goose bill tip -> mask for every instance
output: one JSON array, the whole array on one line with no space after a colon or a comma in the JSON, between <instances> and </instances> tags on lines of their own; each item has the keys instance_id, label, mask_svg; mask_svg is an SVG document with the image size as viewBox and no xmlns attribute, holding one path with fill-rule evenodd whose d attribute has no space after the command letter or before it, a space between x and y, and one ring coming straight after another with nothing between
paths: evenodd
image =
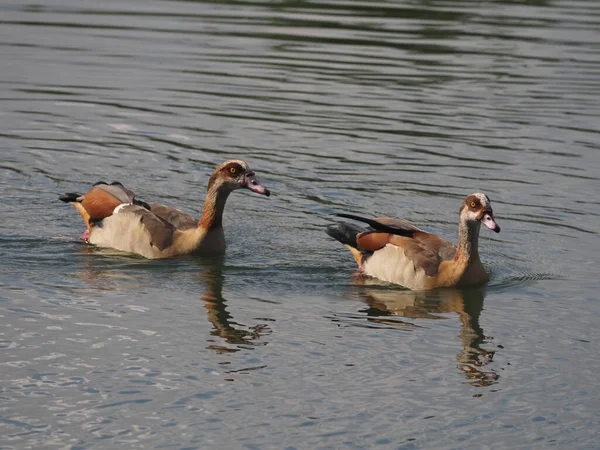
<instances>
[{"instance_id":1,"label":"goose bill tip","mask_svg":"<svg viewBox=\"0 0 600 450\"><path fill-rule=\"evenodd\" d=\"M485 213L481 221L488 228L496 233L499 233L501 229L499 225L495 222L494 218L489 214Z\"/></svg>"},{"instance_id":2,"label":"goose bill tip","mask_svg":"<svg viewBox=\"0 0 600 450\"><path fill-rule=\"evenodd\" d=\"M256 177L252 175L247 177L244 187L255 193L267 196L268 198L271 194L270 191L264 186L260 183Z\"/></svg>"}]
</instances>

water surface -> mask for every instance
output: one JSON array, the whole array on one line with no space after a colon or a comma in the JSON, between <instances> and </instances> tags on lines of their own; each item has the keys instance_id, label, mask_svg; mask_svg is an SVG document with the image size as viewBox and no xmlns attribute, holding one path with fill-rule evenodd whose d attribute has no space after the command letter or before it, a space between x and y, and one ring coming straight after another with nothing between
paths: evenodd
<instances>
[{"instance_id":1,"label":"water surface","mask_svg":"<svg viewBox=\"0 0 600 450\"><path fill-rule=\"evenodd\" d=\"M599 238L600 6L590 1L336 1L324 2L78 1L58 0L37 5L6 1L0 7L0 405L1 448L187 448L597 448L600 421L597 344ZM84 228L76 211L56 199L64 191L85 191L95 180L122 181L146 200L169 204L199 216L209 173L228 157L245 159L274 194L270 199L239 191L230 197L224 218L229 247L224 257L155 261L89 248L77 240ZM490 195L502 233L481 232L481 254L492 278L488 286L417 293L355 276L352 255L322 232L336 211L402 217L455 242L458 206L464 196L480 190Z\"/></svg>"}]
</instances>

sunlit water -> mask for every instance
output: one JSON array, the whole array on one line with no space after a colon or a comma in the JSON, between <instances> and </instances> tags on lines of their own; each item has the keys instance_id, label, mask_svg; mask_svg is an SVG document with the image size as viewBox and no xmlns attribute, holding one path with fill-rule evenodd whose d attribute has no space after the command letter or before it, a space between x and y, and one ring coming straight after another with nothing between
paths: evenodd
<instances>
[{"instance_id":1,"label":"sunlit water","mask_svg":"<svg viewBox=\"0 0 600 450\"><path fill-rule=\"evenodd\" d=\"M377 2L290 2L58 1L27 4L8 0L0 6L0 449L156 448L597 448L600 419L597 343L600 188L600 4L592 1L464 2L447 1ZM57 200L59 193L86 190L92 182L120 180L146 200L168 204L199 215L210 171L231 156L247 160L274 195L268 199L244 191L231 195L224 218L229 248L224 258L156 261L89 248L77 240L84 227L75 211ZM487 287L416 293L355 276L352 255L322 232L336 211L402 217L455 242L458 207L464 195L480 190L490 195L502 233L481 232L481 254L493 277Z\"/></svg>"}]
</instances>

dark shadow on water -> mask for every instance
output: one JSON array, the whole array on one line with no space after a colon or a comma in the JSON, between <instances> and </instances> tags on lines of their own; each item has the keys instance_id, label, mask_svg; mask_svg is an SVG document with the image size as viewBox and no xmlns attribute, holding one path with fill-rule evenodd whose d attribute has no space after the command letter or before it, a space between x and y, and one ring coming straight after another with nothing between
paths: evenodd
<instances>
[{"instance_id":1,"label":"dark shadow on water","mask_svg":"<svg viewBox=\"0 0 600 450\"><path fill-rule=\"evenodd\" d=\"M207 266L198 275L205 289L200 299L204 302L204 307L207 311L207 319L214 326L211 335L219 338L225 343L219 343L213 339L208 339L209 345L205 348L214 350L218 353L230 353L252 348L259 345L267 345L266 341L260 341L261 337L271 333L271 329L265 324L259 324L249 327L236 322L227 308L227 302L222 295L224 277L223 272L223 258L219 258L215 263Z\"/></svg>"},{"instance_id":2,"label":"dark shadow on water","mask_svg":"<svg viewBox=\"0 0 600 450\"><path fill-rule=\"evenodd\" d=\"M495 351L486 349L481 346L488 342L479 321L483 306L485 294L485 287L476 287L461 289L443 289L421 292L393 288L362 277L356 277L355 282L358 295L369 305L363 312L367 313L369 322L394 326L424 326L423 322L407 321L400 321L391 318L401 317L411 319L437 320L446 319L442 314L457 313L461 326L458 336L462 350L456 355L458 370L463 373L469 384L478 387L490 386L498 381L499 375L493 370L484 371L484 368L493 361Z\"/></svg>"}]
</instances>

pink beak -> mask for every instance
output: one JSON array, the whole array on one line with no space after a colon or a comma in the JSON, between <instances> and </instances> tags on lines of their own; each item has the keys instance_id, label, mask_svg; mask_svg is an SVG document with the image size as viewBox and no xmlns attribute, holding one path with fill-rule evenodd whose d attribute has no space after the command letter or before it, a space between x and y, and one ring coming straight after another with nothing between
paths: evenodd
<instances>
[{"instance_id":1,"label":"pink beak","mask_svg":"<svg viewBox=\"0 0 600 450\"><path fill-rule=\"evenodd\" d=\"M247 172L245 179L245 183L244 187L256 193L267 196L270 196L270 192L267 188L262 185L256 177L254 172Z\"/></svg>"},{"instance_id":2,"label":"pink beak","mask_svg":"<svg viewBox=\"0 0 600 450\"><path fill-rule=\"evenodd\" d=\"M484 213L483 217L482 217L481 221L486 227L495 232L498 233L500 232L500 227L495 221L492 214L490 213Z\"/></svg>"}]
</instances>

